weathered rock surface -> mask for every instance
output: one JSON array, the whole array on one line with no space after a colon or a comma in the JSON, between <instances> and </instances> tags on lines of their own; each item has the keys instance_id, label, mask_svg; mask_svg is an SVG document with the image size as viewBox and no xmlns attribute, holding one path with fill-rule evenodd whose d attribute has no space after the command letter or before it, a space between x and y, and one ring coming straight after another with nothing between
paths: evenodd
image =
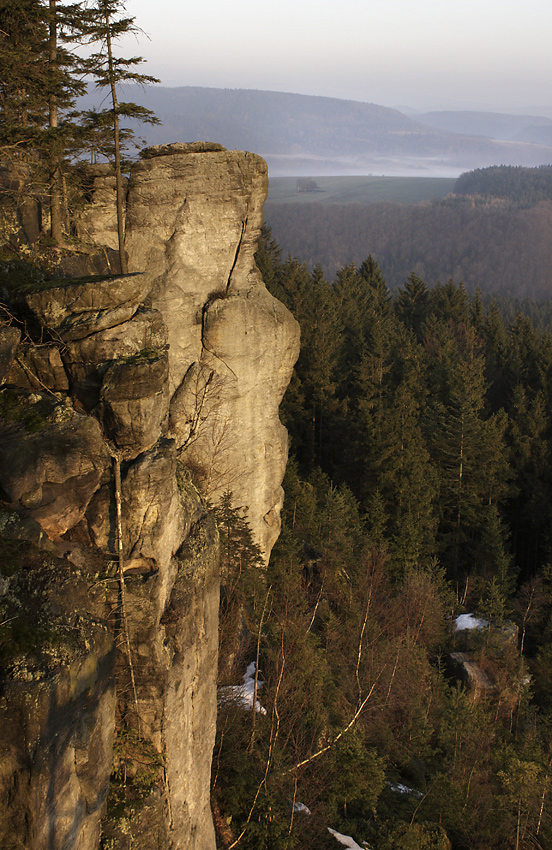
<instances>
[{"instance_id":1,"label":"weathered rock surface","mask_svg":"<svg viewBox=\"0 0 552 850\"><path fill-rule=\"evenodd\" d=\"M36 393L25 395L6 388L0 394L0 486L12 508L36 520L50 537L59 537L81 520L109 462L109 454L97 420L77 414L68 399L65 403L43 394Z\"/></svg>"},{"instance_id":2,"label":"weathered rock surface","mask_svg":"<svg viewBox=\"0 0 552 850\"><path fill-rule=\"evenodd\" d=\"M472 691L475 697L479 694L489 690L493 690L494 686L487 675L468 653L462 652L452 652L447 657L447 662L451 676L459 681Z\"/></svg>"},{"instance_id":3,"label":"weathered rock surface","mask_svg":"<svg viewBox=\"0 0 552 850\"><path fill-rule=\"evenodd\" d=\"M67 282L41 289L26 296L27 305L44 327L58 335L64 341L76 340L123 323L132 317L146 296L150 288L147 280L140 275L130 275L100 279L92 282Z\"/></svg>"},{"instance_id":4,"label":"weathered rock surface","mask_svg":"<svg viewBox=\"0 0 552 850\"><path fill-rule=\"evenodd\" d=\"M165 741L178 740L181 746L167 748L167 781L171 797L173 846L198 850L214 850L215 838L210 804L211 760L205 755L212 753L215 741L216 723L216 675L218 644L219 579L216 552L216 530L212 522L204 515L196 524L179 554L180 566L163 619L166 637L174 653L173 662L168 672L167 691L164 712Z\"/></svg>"},{"instance_id":5,"label":"weathered rock surface","mask_svg":"<svg viewBox=\"0 0 552 850\"><path fill-rule=\"evenodd\" d=\"M197 141L193 142L176 142L151 146L143 149L140 154L142 159L147 159L159 156L180 153L195 153L222 152L227 150L222 144L208 141Z\"/></svg>"},{"instance_id":6,"label":"weathered rock surface","mask_svg":"<svg viewBox=\"0 0 552 850\"><path fill-rule=\"evenodd\" d=\"M167 330L162 317L158 311L140 308L130 320L100 332L91 334L83 339L69 342L65 348L63 357L71 382L71 392L84 406L89 411L98 403L104 375L110 365L117 360L123 360L139 354L144 351L164 351L167 345Z\"/></svg>"},{"instance_id":7,"label":"weathered rock surface","mask_svg":"<svg viewBox=\"0 0 552 850\"><path fill-rule=\"evenodd\" d=\"M280 513L284 496L281 484L287 460L287 434L278 417L278 409L289 380L298 352L297 326L284 306L260 287L242 296L238 295L214 302L206 311L204 321L204 349L202 362L218 374L222 387L215 431L207 425L197 442L189 450L191 457L209 465L211 472L211 495L216 500L228 489L233 490L235 503L247 507L248 517L256 538L264 552L269 553L280 531Z\"/></svg>"},{"instance_id":8,"label":"weathered rock surface","mask_svg":"<svg viewBox=\"0 0 552 850\"><path fill-rule=\"evenodd\" d=\"M19 348L17 352L17 357L14 361L6 379L6 383L21 388L40 391L44 389L66 392L69 388L69 383L58 346L45 344L38 346L28 344Z\"/></svg>"},{"instance_id":9,"label":"weathered rock surface","mask_svg":"<svg viewBox=\"0 0 552 850\"><path fill-rule=\"evenodd\" d=\"M98 850L100 830L106 847L128 850L215 850L210 802L210 769L215 730L218 633L218 533L192 481L191 468L211 499L232 488L235 504L246 506L253 533L267 556L278 532L287 441L277 410L298 352L298 327L286 309L267 292L253 260L267 187L266 165L258 157L203 142L150 148L132 173L127 212L127 245L134 275L59 283L25 295L38 327L33 345L8 327L0 338L0 438L0 622L13 632L11 657L0 654L3 724L0 728L0 845L11 850ZM109 175L97 173L90 188L97 209L79 220L89 239L113 246L114 196ZM30 562L19 566L4 554L23 540L38 543ZM117 743L111 762L113 729Z\"/></svg>"},{"instance_id":10,"label":"weathered rock surface","mask_svg":"<svg viewBox=\"0 0 552 850\"><path fill-rule=\"evenodd\" d=\"M166 585L172 559L184 540L199 507L195 499L193 504L185 504L177 482L177 461L174 441L162 440L152 449L145 453L122 473L122 512L124 551L126 569L141 569L144 573L161 571L163 583L162 597L159 601L160 611L164 610L169 592ZM87 520L96 546L105 551L115 551L114 527L112 519L113 501L110 485L105 485L96 494L87 513Z\"/></svg>"},{"instance_id":11,"label":"weathered rock surface","mask_svg":"<svg viewBox=\"0 0 552 850\"><path fill-rule=\"evenodd\" d=\"M2 692L0 703L0 785L0 845L7 850L24 847L33 850L49 848L97 848L99 842L101 821L111 773L115 707L114 667L115 655L113 636L105 618L107 613L103 591L90 593L87 579L66 561L62 561L30 544L2 539L0 545L2 564L0 619L5 623L2 644Z\"/></svg>"},{"instance_id":12,"label":"weathered rock surface","mask_svg":"<svg viewBox=\"0 0 552 850\"><path fill-rule=\"evenodd\" d=\"M12 327L0 327L0 385L4 383L13 365L16 350L22 333L17 329Z\"/></svg>"},{"instance_id":13,"label":"weathered rock surface","mask_svg":"<svg viewBox=\"0 0 552 850\"><path fill-rule=\"evenodd\" d=\"M116 180L112 167L108 164L100 164L84 166L82 177L90 202L77 216L76 225L79 237L85 241L113 249L118 249L118 230L116 208Z\"/></svg>"},{"instance_id":14,"label":"weathered rock surface","mask_svg":"<svg viewBox=\"0 0 552 850\"><path fill-rule=\"evenodd\" d=\"M104 376L100 396L100 415L105 435L121 450L125 459L134 458L154 445L166 429L168 421L169 394L168 387L168 358L166 352L160 353L151 351L123 361L116 361L107 371Z\"/></svg>"},{"instance_id":15,"label":"weathered rock surface","mask_svg":"<svg viewBox=\"0 0 552 850\"><path fill-rule=\"evenodd\" d=\"M246 507L253 534L267 556L279 532L279 514L282 501L281 483L287 458L287 437L276 413L299 351L299 328L289 312L267 292L254 260L267 190L266 163L253 154L215 149L197 153L194 145L167 145L147 150L148 157L134 167L130 185L127 218L127 244L132 270L140 271L151 284L151 304L163 314L168 329L171 403L171 432L184 452L183 457L201 471L205 492L216 501L225 490L232 490L235 504ZM198 374L209 384L208 402L193 386Z\"/></svg>"},{"instance_id":16,"label":"weathered rock surface","mask_svg":"<svg viewBox=\"0 0 552 850\"><path fill-rule=\"evenodd\" d=\"M142 801L148 813L146 823L141 819L128 818L128 806L124 817L109 814L104 822L104 836L115 841L114 847L150 850L173 848L214 849L214 836L210 806L210 757L214 743L216 712L216 672L218 645L218 606L219 594L217 533L213 523L188 484L182 489L169 489L176 478L169 475L176 462L174 443L167 441L130 468L123 482L123 513L125 517L127 622L136 680L137 701L135 705L124 657L120 658L122 690L119 702L132 726L139 727L143 740L151 742L159 756L159 783ZM99 507L107 504L100 493L88 515L97 541L108 548L109 527ZM176 552L175 547L184 535L186 541ZM140 775L130 779L139 789ZM111 790L117 803L117 786Z\"/></svg>"}]
</instances>

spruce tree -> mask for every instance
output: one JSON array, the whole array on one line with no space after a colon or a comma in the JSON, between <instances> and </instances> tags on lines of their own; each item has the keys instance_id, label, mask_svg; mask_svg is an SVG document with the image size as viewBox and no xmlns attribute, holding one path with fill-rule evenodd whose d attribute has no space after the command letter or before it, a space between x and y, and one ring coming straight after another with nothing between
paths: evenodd
<instances>
[{"instance_id":1,"label":"spruce tree","mask_svg":"<svg viewBox=\"0 0 552 850\"><path fill-rule=\"evenodd\" d=\"M112 129L113 147L113 160L116 179L118 238L121 271L124 275L128 271L126 255L124 248L124 209L123 170L121 151L121 119L136 120L152 124L160 123L152 111L135 103L119 101L118 89L121 83L132 83L141 85L159 82L157 78L150 75L139 73L135 69L145 61L140 57L125 59L116 56L114 52L114 43L125 34L139 32L134 18L125 16L125 0L93 0L89 13L86 35L89 41L99 45L99 49L88 58L87 69L94 80L96 88L109 90L111 107L97 112L96 125L100 131L105 127L105 119L109 117ZM94 117L88 113L88 118Z\"/></svg>"},{"instance_id":2,"label":"spruce tree","mask_svg":"<svg viewBox=\"0 0 552 850\"><path fill-rule=\"evenodd\" d=\"M31 185L38 183L37 192L45 182L49 196L51 236L58 243L63 240L62 211L62 173L67 142L75 132L75 125L68 116L68 110L73 106L75 97L85 91L82 60L67 46L81 40L84 16L83 3L62 4L57 0L3 0L0 4L0 76L2 83L0 145L4 157L23 168L28 194L32 194Z\"/></svg>"},{"instance_id":3,"label":"spruce tree","mask_svg":"<svg viewBox=\"0 0 552 850\"><path fill-rule=\"evenodd\" d=\"M0 0L0 78L1 82L0 101L0 142L5 157L11 148L14 153L34 142L36 130L44 126L47 105L45 95L47 84L47 70L44 52L48 37L48 30L42 5L36 0Z\"/></svg>"},{"instance_id":4,"label":"spruce tree","mask_svg":"<svg viewBox=\"0 0 552 850\"><path fill-rule=\"evenodd\" d=\"M485 360L480 341L472 328L461 322L456 325L437 322L429 325L425 348L430 378L431 408L427 423L427 434L430 451L438 469L440 484L439 504L441 517L439 534L442 554L451 576L456 578L467 571L486 522L483 507L504 501L508 488L509 470L504 435L508 419L503 411L489 415L485 399L487 387L484 372Z\"/></svg>"},{"instance_id":5,"label":"spruce tree","mask_svg":"<svg viewBox=\"0 0 552 850\"><path fill-rule=\"evenodd\" d=\"M418 340L421 341L423 334L423 324L426 320L429 301L429 290L424 281L413 272L408 278L404 285L403 289L399 290L395 305L397 315L408 329L414 332Z\"/></svg>"}]
</instances>

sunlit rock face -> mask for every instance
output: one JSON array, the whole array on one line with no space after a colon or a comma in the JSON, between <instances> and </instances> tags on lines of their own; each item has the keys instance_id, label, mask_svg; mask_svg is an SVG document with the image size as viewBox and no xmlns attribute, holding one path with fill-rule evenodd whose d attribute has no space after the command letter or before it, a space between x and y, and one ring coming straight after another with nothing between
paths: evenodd
<instances>
[{"instance_id":1,"label":"sunlit rock face","mask_svg":"<svg viewBox=\"0 0 552 850\"><path fill-rule=\"evenodd\" d=\"M151 286L150 304L163 315L168 330L171 404L170 409L170 431L184 460L195 468L203 490L215 502L227 489L232 491L234 504L245 508L255 538L267 556L279 532L282 497L281 483L287 458L287 435L278 418L278 408L299 351L299 327L285 307L267 292L254 260L268 184L266 164L255 154L223 150L219 144L166 145L148 149L142 162L133 168L127 208L127 247L132 271L140 271Z\"/></svg>"},{"instance_id":2,"label":"sunlit rock face","mask_svg":"<svg viewBox=\"0 0 552 850\"><path fill-rule=\"evenodd\" d=\"M58 283L26 293L23 309L32 319L33 339L0 323L0 622L3 626L0 665L0 846L9 850L98 850L99 842L113 850L216 850L210 803L210 768L215 735L219 589L217 529L194 482L213 500L232 489L235 504L245 506L255 536L267 557L278 533L287 440L277 410L298 353L299 328L286 309L267 292L253 260L267 187L266 164L253 154L225 151L219 144L167 145L151 151L133 169L129 192L127 244L132 275ZM113 229L112 209L105 223L98 208L89 217L88 239Z\"/></svg>"},{"instance_id":3,"label":"sunlit rock face","mask_svg":"<svg viewBox=\"0 0 552 850\"><path fill-rule=\"evenodd\" d=\"M116 179L111 165L107 164L85 165L82 170L82 181L86 188L90 202L77 215L76 226L79 237L85 241L93 243L116 250L118 246L118 232L116 208Z\"/></svg>"}]
</instances>

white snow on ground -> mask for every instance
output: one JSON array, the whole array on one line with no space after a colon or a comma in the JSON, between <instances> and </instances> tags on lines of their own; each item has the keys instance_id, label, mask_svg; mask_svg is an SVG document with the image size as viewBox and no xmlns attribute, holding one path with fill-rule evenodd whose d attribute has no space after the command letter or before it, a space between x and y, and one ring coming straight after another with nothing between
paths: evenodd
<instances>
[{"instance_id":1,"label":"white snow on ground","mask_svg":"<svg viewBox=\"0 0 552 850\"><path fill-rule=\"evenodd\" d=\"M219 689L219 697L223 700L233 701L241 707L247 710L251 710L253 706L255 683L254 684L256 663L252 661L247 667L246 671L243 678L243 685L236 685L226 686ZM257 699L254 710L266 716L266 710ZM257 684L257 691L261 688L264 682L258 679Z\"/></svg>"},{"instance_id":2,"label":"white snow on ground","mask_svg":"<svg viewBox=\"0 0 552 850\"><path fill-rule=\"evenodd\" d=\"M413 795L419 797L423 796L420 792L405 785L400 783L396 784L394 783L388 782L388 785L391 790L403 794L408 794Z\"/></svg>"},{"instance_id":3,"label":"white snow on ground","mask_svg":"<svg viewBox=\"0 0 552 850\"><path fill-rule=\"evenodd\" d=\"M311 812L306 805L300 802L296 801L294 804L294 813L301 813L307 815L311 815Z\"/></svg>"},{"instance_id":4,"label":"white snow on ground","mask_svg":"<svg viewBox=\"0 0 552 850\"><path fill-rule=\"evenodd\" d=\"M468 614L462 614L454 620L454 631L473 629L484 629L489 625L488 621L474 616L474 615L470 613Z\"/></svg>"},{"instance_id":5,"label":"white snow on ground","mask_svg":"<svg viewBox=\"0 0 552 850\"><path fill-rule=\"evenodd\" d=\"M327 827L328 830L334 837L339 842L350 850L368 850L367 844L362 847L356 843L352 837L341 834L335 830L329 827Z\"/></svg>"}]
</instances>

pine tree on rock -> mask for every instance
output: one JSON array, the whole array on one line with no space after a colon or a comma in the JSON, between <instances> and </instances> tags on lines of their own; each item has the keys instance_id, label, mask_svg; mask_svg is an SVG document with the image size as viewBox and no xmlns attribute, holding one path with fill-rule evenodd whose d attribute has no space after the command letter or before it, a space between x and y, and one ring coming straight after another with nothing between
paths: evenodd
<instances>
[{"instance_id":1,"label":"pine tree on rock","mask_svg":"<svg viewBox=\"0 0 552 850\"><path fill-rule=\"evenodd\" d=\"M3 84L3 95L1 105L3 121L0 131L0 143L4 156L23 165L29 185L27 193L40 193L45 183L49 197L51 237L58 243L64 240L63 210L63 169L67 144L75 132L75 125L68 114L77 96L85 91L83 62L68 46L81 40L85 16L83 3L64 4L56 0L50 0L46 3L38 0L4 0L0 5L0 74Z\"/></svg>"},{"instance_id":2,"label":"pine tree on rock","mask_svg":"<svg viewBox=\"0 0 552 850\"><path fill-rule=\"evenodd\" d=\"M110 94L111 108L97 112L97 127L102 130L102 118L110 115L112 130L115 178L116 177L118 240L121 271L125 275L128 270L127 260L124 245L124 204L123 167L121 151L121 118L155 124L160 122L152 111L135 103L119 101L118 88L121 83L132 83L142 85L159 82L155 77L137 72L135 68L145 61L140 57L125 59L115 56L114 44L122 35L139 32L134 17L124 17L125 3L121 0L93 0L89 13L86 35L90 43L100 43L100 50L88 57L87 64L88 73L95 81L96 88L107 88Z\"/></svg>"}]
</instances>

